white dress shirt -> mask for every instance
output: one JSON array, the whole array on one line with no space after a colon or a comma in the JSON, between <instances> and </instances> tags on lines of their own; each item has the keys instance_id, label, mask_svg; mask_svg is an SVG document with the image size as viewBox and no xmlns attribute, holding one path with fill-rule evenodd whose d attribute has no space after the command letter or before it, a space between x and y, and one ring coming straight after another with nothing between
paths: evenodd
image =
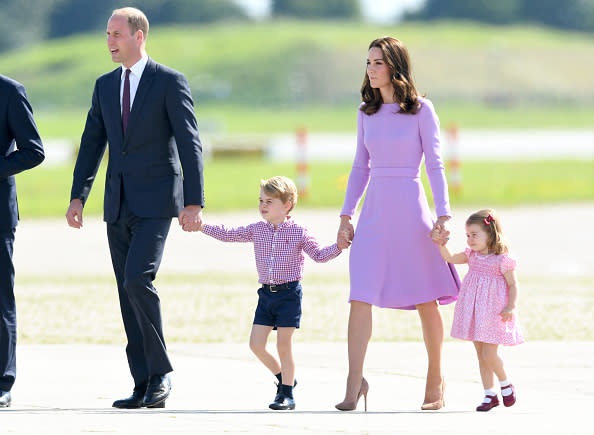
<instances>
[{"instance_id":1,"label":"white dress shirt","mask_svg":"<svg viewBox=\"0 0 594 435\"><path fill-rule=\"evenodd\" d=\"M148 60L148 56L145 55L135 64L130 68L131 72L129 76L130 86L130 110L132 110L134 100L136 92L138 88L139 82ZM123 110L122 105L123 93L126 67L122 65L121 79L120 94L120 104L121 110Z\"/></svg>"}]
</instances>

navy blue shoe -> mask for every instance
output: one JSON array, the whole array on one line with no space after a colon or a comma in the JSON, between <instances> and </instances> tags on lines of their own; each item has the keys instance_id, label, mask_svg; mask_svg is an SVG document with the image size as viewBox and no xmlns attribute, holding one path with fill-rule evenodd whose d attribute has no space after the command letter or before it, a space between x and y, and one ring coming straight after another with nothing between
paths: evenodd
<instances>
[{"instance_id":1,"label":"navy blue shoe","mask_svg":"<svg viewBox=\"0 0 594 435\"><path fill-rule=\"evenodd\" d=\"M291 410L295 409L295 403L294 399L286 396L281 393L276 395L274 402L269 405L269 408L273 410Z\"/></svg>"},{"instance_id":2,"label":"navy blue shoe","mask_svg":"<svg viewBox=\"0 0 594 435\"><path fill-rule=\"evenodd\" d=\"M10 391L1 391L0 389L0 408L10 407L11 403L11 395Z\"/></svg>"}]
</instances>

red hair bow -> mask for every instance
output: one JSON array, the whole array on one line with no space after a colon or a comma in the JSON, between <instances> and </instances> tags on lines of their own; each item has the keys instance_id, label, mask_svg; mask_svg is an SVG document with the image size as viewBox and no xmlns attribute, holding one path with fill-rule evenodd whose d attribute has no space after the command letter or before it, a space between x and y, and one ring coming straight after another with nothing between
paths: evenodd
<instances>
[{"instance_id":1,"label":"red hair bow","mask_svg":"<svg viewBox=\"0 0 594 435\"><path fill-rule=\"evenodd\" d=\"M485 218L483 220L484 224L488 226L490 225L490 223L494 221L494 218L490 214Z\"/></svg>"}]
</instances>

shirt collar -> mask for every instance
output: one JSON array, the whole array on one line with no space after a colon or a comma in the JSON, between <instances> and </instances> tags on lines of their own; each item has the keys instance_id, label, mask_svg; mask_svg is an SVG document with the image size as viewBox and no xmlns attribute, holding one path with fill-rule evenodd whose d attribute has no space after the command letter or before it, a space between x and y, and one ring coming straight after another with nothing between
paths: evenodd
<instances>
[{"instance_id":1,"label":"shirt collar","mask_svg":"<svg viewBox=\"0 0 594 435\"><path fill-rule=\"evenodd\" d=\"M130 67L131 73L133 75L139 78L141 77L146 65L148 61L148 55L144 55L137 63ZM126 68L123 64L122 66L122 70L121 75L122 79L124 79Z\"/></svg>"},{"instance_id":2,"label":"shirt collar","mask_svg":"<svg viewBox=\"0 0 594 435\"><path fill-rule=\"evenodd\" d=\"M286 217L285 221L278 225L277 230L280 230L290 226L294 223L291 216L287 216L287 219ZM274 230L274 225L271 223L267 221L265 221L265 224L272 230Z\"/></svg>"}]
</instances>

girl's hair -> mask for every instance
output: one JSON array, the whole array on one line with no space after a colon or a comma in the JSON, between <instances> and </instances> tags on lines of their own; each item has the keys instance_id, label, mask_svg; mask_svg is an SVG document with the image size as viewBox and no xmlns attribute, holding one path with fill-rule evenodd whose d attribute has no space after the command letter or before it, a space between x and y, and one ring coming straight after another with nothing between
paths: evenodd
<instances>
[{"instance_id":1,"label":"girl's hair","mask_svg":"<svg viewBox=\"0 0 594 435\"><path fill-rule=\"evenodd\" d=\"M472 214L466 221L466 225L476 224L485 230L489 237L487 243L489 253L495 253L496 255L503 254L508 252L508 247L503 237L501 222L493 209L483 209L485 210L480 210Z\"/></svg>"},{"instance_id":2,"label":"girl's hair","mask_svg":"<svg viewBox=\"0 0 594 435\"><path fill-rule=\"evenodd\" d=\"M290 211L293 209L297 202L298 196L298 192L295 183L287 177L283 176L276 176L266 180L261 180L260 185L261 189L268 195L274 198L279 198L284 205L290 200L292 204Z\"/></svg>"},{"instance_id":3,"label":"girl's hair","mask_svg":"<svg viewBox=\"0 0 594 435\"><path fill-rule=\"evenodd\" d=\"M394 97L400 108L399 113L416 114L419 110L421 106L418 98L419 94L415 86L411 68L410 58L406 46L399 40L392 37L386 36L381 38L376 39L370 43L369 50L375 47L381 48L383 55L383 59L390 69L392 83L394 87ZM369 115L376 113L380 108L383 102L380 91L371 87L367 73L366 71L361 89L361 98L364 103L360 110Z\"/></svg>"}]
</instances>

